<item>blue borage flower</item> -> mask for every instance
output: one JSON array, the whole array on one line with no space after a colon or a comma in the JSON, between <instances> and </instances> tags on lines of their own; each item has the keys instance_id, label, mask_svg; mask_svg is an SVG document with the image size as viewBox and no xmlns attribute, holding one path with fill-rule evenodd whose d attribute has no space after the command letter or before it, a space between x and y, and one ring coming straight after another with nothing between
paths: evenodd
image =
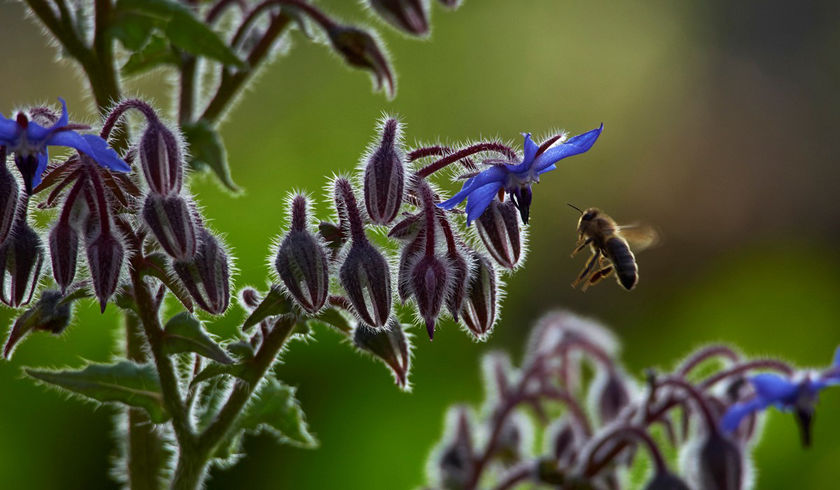
<instances>
[{"instance_id":1,"label":"blue borage flower","mask_svg":"<svg viewBox=\"0 0 840 490\"><path fill-rule=\"evenodd\" d=\"M23 177L27 193L31 194L32 190L40 184L42 175L49 161L48 146L61 146L73 148L93 159L101 166L118 172L129 172L130 168L108 144L103 138L93 134L79 134L76 130L88 128L83 126L69 124L69 118L65 101L59 97L62 108L61 116L51 127L44 127L31 120L23 113L19 113L15 119L6 118L0 113L0 146L6 146L8 152L14 153L15 164Z\"/></svg>"},{"instance_id":2,"label":"blue borage flower","mask_svg":"<svg viewBox=\"0 0 840 490\"><path fill-rule=\"evenodd\" d=\"M752 413L763 410L772 405L781 410L793 411L802 430L803 442L806 446L810 444L810 426L819 392L830 385L840 384L840 346L835 353L832 365L828 370L817 374L809 373L798 379L791 379L774 373L764 373L753 376L749 380L754 389L756 396L748 401L735 404L728 409L721 421L722 428L727 432L733 432L738 428L742 420Z\"/></svg>"},{"instance_id":3,"label":"blue borage flower","mask_svg":"<svg viewBox=\"0 0 840 490\"><path fill-rule=\"evenodd\" d=\"M544 173L556 169L556 162L564 158L583 153L589 150L601 134L603 127L602 123L600 127L573 137L554 146L550 146L556 139L550 140L539 147L532 139L530 133L524 133L524 156L521 162L509 161L488 161L492 166L467 180L461 190L450 199L439 204L442 209L452 209L467 198L466 212L468 225L481 215L501 189L508 193L520 212L523 222L527 224L532 195L531 184L539 182L539 176Z\"/></svg>"}]
</instances>

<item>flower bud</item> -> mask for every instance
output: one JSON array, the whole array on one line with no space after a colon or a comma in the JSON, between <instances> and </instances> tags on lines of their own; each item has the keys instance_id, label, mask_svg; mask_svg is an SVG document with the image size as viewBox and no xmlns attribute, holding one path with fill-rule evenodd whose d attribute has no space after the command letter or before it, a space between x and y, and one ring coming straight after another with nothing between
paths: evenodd
<instances>
[{"instance_id":1,"label":"flower bud","mask_svg":"<svg viewBox=\"0 0 840 490\"><path fill-rule=\"evenodd\" d=\"M412 35L421 36L426 36L429 32L429 27L427 15L421 0L369 0L369 4L380 16L394 27Z\"/></svg>"},{"instance_id":2,"label":"flower bud","mask_svg":"<svg viewBox=\"0 0 840 490\"><path fill-rule=\"evenodd\" d=\"M0 247L0 299L4 304L15 308L29 303L37 286L45 253L41 239L38 235L27 223L24 215L19 213L9 237Z\"/></svg>"},{"instance_id":3,"label":"flower bud","mask_svg":"<svg viewBox=\"0 0 840 490\"><path fill-rule=\"evenodd\" d=\"M409 344L397 317L392 315L384 329L374 329L360 323L355 328L353 337L356 347L373 355L384 363L392 370L398 385L405 390L407 386L407 376L410 369Z\"/></svg>"},{"instance_id":4,"label":"flower bud","mask_svg":"<svg viewBox=\"0 0 840 490\"><path fill-rule=\"evenodd\" d=\"M412 292L415 298L420 315L424 319L430 340L433 339L436 320L439 314L446 292L449 276L447 264L434 255L424 255L413 267L410 276Z\"/></svg>"},{"instance_id":5,"label":"flower bud","mask_svg":"<svg viewBox=\"0 0 840 490\"><path fill-rule=\"evenodd\" d=\"M411 214L392 227L388 234L388 237L399 240L414 240L422 229L423 221L420 214Z\"/></svg>"},{"instance_id":6,"label":"flower bud","mask_svg":"<svg viewBox=\"0 0 840 490\"><path fill-rule=\"evenodd\" d=\"M563 466L570 466L575 463L581 444L586 440L583 432L579 425L571 419L566 419L551 428L549 432L550 449L555 461L559 462Z\"/></svg>"},{"instance_id":7,"label":"flower bud","mask_svg":"<svg viewBox=\"0 0 840 490\"><path fill-rule=\"evenodd\" d=\"M334 249L340 249L346 241L346 237L341 227L333 223L327 222L321 222L318 227L319 229L319 233L326 243L329 248Z\"/></svg>"},{"instance_id":8,"label":"flower bud","mask_svg":"<svg viewBox=\"0 0 840 490\"><path fill-rule=\"evenodd\" d=\"M629 403L630 399L630 395L624 382L618 373L611 371L605 375L605 378L599 383L595 383L596 393L596 405L601 424L605 425L616 419L621 412Z\"/></svg>"},{"instance_id":9,"label":"flower bud","mask_svg":"<svg viewBox=\"0 0 840 490\"><path fill-rule=\"evenodd\" d=\"M741 490L743 483L744 460L741 449L718 431L710 429L703 437L699 444L694 449L694 454L684 460L689 465L688 469L692 477L692 488L723 490Z\"/></svg>"},{"instance_id":10,"label":"flower bud","mask_svg":"<svg viewBox=\"0 0 840 490\"><path fill-rule=\"evenodd\" d=\"M366 241L353 243L347 256L339 272L339 280L360 319L364 322L374 327L381 327L385 325L389 317L391 308L391 278L387 260L373 245Z\"/></svg>"},{"instance_id":11,"label":"flower bud","mask_svg":"<svg viewBox=\"0 0 840 490\"><path fill-rule=\"evenodd\" d=\"M458 321L460 310L466 297L470 275L469 265L463 254L456 250L447 253L451 285L449 293L446 298L446 304L449 311L453 318Z\"/></svg>"},{"instance_id":12,"label":"flower bud","mask_svg":"<svg viewBox=\"0 0 840 490\"><path fill-rule=\"evenodd\" d=\"M60 219L50 232L49 239L49 245L53 276L57 284L63 293L67 288L71 284L76 274L79 243L79 235L76 229L70 224L69 220Z\"/></svg>"},{"instance_id":13,"label":"flower bud","mask_svg":"<svg viewBox=\"0 0 840 490\"><path fill-rule=\"evenodd\" d=\"M194 219L185 199L179 195L163 196L151 193L146 198L142 214L144 221L166 253L177 260L188 260L195 255L197 243Z\"/></svg>"},{"instance_id":14,"label":"flower bud","mask_svg":"<svg viewBox=\"0 0 840 490\"><path fill-rule=\"evenodd\" d=\"M329 278L329 265L325 249L318 240L306 227L306 200L302 195L296 195L292 203L292 223L290 229L279 246L275 261L275 267L288 292L303 309L311 314L318 312L324 305L328 296Z\"/></svg>"},{"instance_id":15,"label":"flower bud","mask_svg":"<svg viewBox=\"0 0 840 490\"><path fill-rule=\"evenodd\" d=\"M147 183L152 192L162 196L179 193L182 187L183 173L183 158L178 140L174 134L158 120L151 120L141 138L139 146L139 154L142 168Z\"/></svg>"},{"instance_id":16,"label":"flower bud","mask_svg":"<svg viewBox=\"0 0 840 490\"><path fill-rule=\"evenodd\" d=\"M672 473L665 471L659 471L655 475L645 487L645 490L690 490L687 484L681 479Z\"/></svg>"},{"instance_id":17,"label":"flower bud","mask_svg":"<svg viewBox=\"0 0 840 490\"><path fill-rule=\"evenodd\" d=\"M0 246L4 243L9 236L14 224L17 213L19 194L19 187L17 181L6 166L6 158L5 147L0 146Z\"/></svg>"},{"instance_id":18,"label":"flower bud","mask_svg":"<svg viewBox=\"0 0 840 490\"><path fill-rule=\"evenodd\" d=\"M502 203L494 199L484 212L476 221L478 233L488 252L499 265L508 269L514 269L521 258L522 246L517 209L513 202L509 201Z\"/></svg>"},{"instance_id":19,"label":"flower bud","mask_svg":"<svg viewBox=\"0 0 840 490\"><path fill-rule=\"evenodd\" d=\"M402 152L399 148L400 127L398 122L392 118L388 118L383 125L381 141L378 146L374 148L367 159L364 174L364 198L367 211L372 223L386 225L392 222L396 216L403 201L404 183L405 178Z\"/></svg>"},{"instance_id":20,"label":"flower bud","mask_svg":"<svg viewBox=\"0 0 840 490\"><path fill-rule=\"evenodd\" d=\"M229 261L226 251L215 236L202 227L198 233L198 244L196 252L192 259L174 262L173 267L180 280L198 306L212 314L221 314L227 309L230 299L229 279Z\"/></svg>"},{"instance_id":21,"label":"flower bud","mask_svg":"<svg viewBox=\"0 0 840 490\"><path fill-rule=\"evenodd\" d=\"M109 232L103 232L86 245L87 259L95 293L100 303L101 311L105 310L108 300L116 290L118 283L124 255L124 248L117 238Z\"/></svg>"},{"instance_id":22,"label":"flower bud","mask_svg":"<svg viewBox=\"0 0 840 490\"><path fill-rule=\"evenodd\" d=\"M479 337L486 335L492 327L496 319L496 299L497 293L496 272L489 260L479 253L473 253L474 268L470 276L468 287L468 292L461 310L462 320L469 330Z\"/></svg>"},{"instance_id":23,"label":"flower bud","mask_svg":"<svg viewBox=\"0 0 840 490\"><path fill-rule=\"evenodd\" d=\"M388 84L387 90L389 97L393 97L395 90L394 77L388 62L386 55L372 35L365 31L351 26L334 25L326 31L333 47L350 66L370 71L374 78L377 90L382 89L384 82Z\"/></svg>"},{"instance_id":24,"label":"flower bud","mask_svg":"<svg viewBox=\"0 0 840 490\"><path fill-rule=\"evenodd\" d=\"M37 330L50 332L56 335L61 334L71 322L72 301L67 301L61 292L53 290L43 291L36 304L25 311L16 319L8 337L3 353L5 360L9 358L17 343L30 332Z\"/></svg>"},{"instance_id":25,"label":"flower bud","mask_svg":"<svg viewBox=\"0 0 840 490\"><path fill-rule=\"evenodd\" d=\"M472 477L474 462L474 451L472 439L472 431L466 409L462 407L458 407L451 410L447 418L447 423L450 431L454 431L452 438L441 450L438 460L438 468L440 472L441 487L448 489L459 489L466 488Z\"/></svg>"},{"instance_id":26,"label":"flower bud","mask_svg":"<svg viewBox=\"0 0 840 490\"><path fill-rule=\"evenodd\" d=\"M405 244L401 252L398 268L398 275L397 277L398 283L397 287L400 300L404 303L412 296L413 292L411 277L411 272L416 264L423 256L423 250L424 244L422 239L416 239L406 244Z\"/></svg>"}]
</instances>

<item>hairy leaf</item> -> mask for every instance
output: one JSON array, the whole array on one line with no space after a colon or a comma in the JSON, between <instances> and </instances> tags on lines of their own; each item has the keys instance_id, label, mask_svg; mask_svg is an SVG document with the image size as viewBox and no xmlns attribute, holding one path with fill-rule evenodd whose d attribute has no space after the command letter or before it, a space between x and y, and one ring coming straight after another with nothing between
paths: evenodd
<instances>
[{"instance_id":1,"label":"hairy leaf","mask_svg":"<svg viewBox=\"0 0 840 490\"><path fill-rule=\"evenodd\" d=\"M99 402L116 402L145 409L154 423L163 423L170 419L170 415L165 408L159 378L154 368L148 364L139 365L128 361L122 361L114 365L92 364L79 371L49 371L26 369L28 375L41 381Z\"/></svg>"},{"instance_id":2,"label":"hairy leaf","mask_svg":"<svg viewBox=\"0 0 840 490\"><path fill-rule=\"evenodd\" d=\"M246 330L257 324L268 317L273 316L290 313L293 305L283 294L278 285L272 285L268 293L258 306L243 323L242 329Z\"/></svg>"},{"instance_id":3,"label":"hairy leaf","mask_svg":"<svg viewBox=\"0 0 840 490\"><path fill-rule=\"evenodd\" d=\"M336 329L341 332L349 335L353 328L350 322L335 308L327 308L323 310L316 316L308 320L308 323L320 323Z\"/></svg>"},{"instance_id":4,"label":"hairy leaf","mask_svg":"<svg viewBox=\"0 0 840 490\"><path fill-rule=\"evenodd\" d=\"M60 335L69 324L72 316L72 303L79 299L91 296L90 291L86 288L79 288L63 296L60 291L50 290L44 291L36 304L25 311L17 318L10 332L5 346L3 350L3 357L8 359L17 343L26 336L29 332L37 330L48 331L56 335Z\"/></svg>"},{"instance_id":5,"label":"hairy leaf","mask_svg":"<svg viewBox=\"0 0 840 490\"><path fill-rule=\"evenodd\" d=\"M129 76L139 74L165 64L178 64L179 58L164 38L158 35L153 35L147 44L139 50L135 51L121 68L121 73L125 76Z\"/></svg>"},{"instance_id":6,"label":"hairy leaf","mask_svg":"<svg viewBox=\"0 0 840 490\"><path fill-rule=\"evenodd\" d=\"M237 193L239 189L232 179L227 159L226 151L218 133L207 121L199 121L192 124L187 124L182 127L183 134L189 146L191 158L190 165L194 170L201 170L206 167L210 168L226 188Z\"/></svg>"},{"instance_id":7,"label":"hairy leaf","mask_svg":"<svg viewBox=\"0 0 840 490\"><path fill-rule=\"evenodd\" d=\"M186 352L193 352L223 364L231 364L235 362L205 333L200 321L187 312L183 312L174 316L166 323L164 331L164 351L168 354L174 354Z\"/></svg>"},{"instance_id":8,"label":"hairy leaf","mask_svg":"<svg viewBox=\"0 0 840 490\"><path fill-rule=\"evenodd\" d=\"M251 380L247 376L250 364L246 362L230 364L211 364L199 372L193 379L190 384L191 389L200 383L222 375L230 375L247 381Z\"/></svg>"},{"instance_id":9,"label":"hairy leaf","mask_svg":"<svg viewBox=\"0 0 840 490\"><path fill-rule=\"evenodd\" d=\"M193 304L189 294L173 274L169 273L168 259L163 253L154 253L147 256L144 265L143 273L154 277L161 281L167 288L184 306L188 311L193 312Z\"/></svg>"}]
</instances>

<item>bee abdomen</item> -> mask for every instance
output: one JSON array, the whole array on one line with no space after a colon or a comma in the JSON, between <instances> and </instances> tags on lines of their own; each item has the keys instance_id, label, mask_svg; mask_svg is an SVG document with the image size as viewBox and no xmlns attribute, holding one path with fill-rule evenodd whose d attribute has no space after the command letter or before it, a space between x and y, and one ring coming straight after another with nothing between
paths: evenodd
<instances>
[{"instance_id":1,"label":"bee abdomen","mask_svg":"<svg viewBox=\"0 0 840 490\"><path fill-rule=\"evenodd\" d=\"M613 237L608 240L606 244L606 253L613 263L618 281L625 289L630 290L635 286L638 278L638 269L635 258L625 240Z\"/></svg>"}]
</instances>

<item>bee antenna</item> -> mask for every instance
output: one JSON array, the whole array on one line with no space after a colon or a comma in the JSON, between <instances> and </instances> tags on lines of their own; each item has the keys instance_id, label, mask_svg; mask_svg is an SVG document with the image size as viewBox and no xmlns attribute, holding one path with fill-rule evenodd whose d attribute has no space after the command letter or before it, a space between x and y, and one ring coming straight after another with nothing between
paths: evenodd
<instances>
[{"instance_id":1,"label":"bee antenna","mask_svg":"<svg viewBox=\"0 0 840 490\"><path fill-rule=\"evenodd\" d=\"M570 203L567 203L567 205L577 211L578 211L582 216L583 212L581 209L574 205Z\"/></svg>"}]
</instances>

